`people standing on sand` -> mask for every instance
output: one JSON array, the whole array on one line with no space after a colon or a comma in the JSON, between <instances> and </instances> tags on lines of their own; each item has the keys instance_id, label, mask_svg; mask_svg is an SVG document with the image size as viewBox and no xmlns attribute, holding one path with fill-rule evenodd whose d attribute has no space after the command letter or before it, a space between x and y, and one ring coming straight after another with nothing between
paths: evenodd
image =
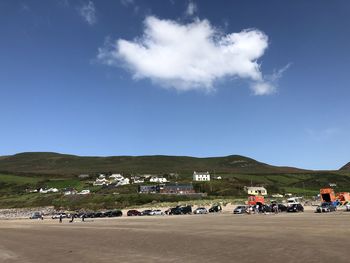
<instances>
[{"instance_id":1,"label":"people standing on sand","mask_svg":"<svg viewBox=\"0 0 350 263\"><path fill-rule=\"evenodd\" d=\"M85 214L82 214L81 218L83 223L84 221L85 223Z\"/></svg>"},{"instance_id":2,"label":"people standing on sand","mask_svg":"<svg viewBox=\"0 0 350 263\"><path fill-rule=\"evenodd\" d=\"M74 221L75 215L76 214L72 214L71 216L71 220L68 222L72 223Z\"/></svg>"},{"instance_id":3,"label":"people standing on sand","mask_svg":"<svg viewBox=\"0 0 350 263\"><path fill-rule=\"evenodd\" d=\"M62 214L60 214L59 219L59 223L62 223L62 218L63 218Z\"/></svg>"}]
</instances>

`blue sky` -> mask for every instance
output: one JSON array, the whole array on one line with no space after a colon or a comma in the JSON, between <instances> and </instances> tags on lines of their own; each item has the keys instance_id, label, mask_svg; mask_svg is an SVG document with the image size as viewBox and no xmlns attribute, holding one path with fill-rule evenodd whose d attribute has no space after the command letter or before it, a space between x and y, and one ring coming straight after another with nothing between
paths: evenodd
<instances>
[{"instance_id":1,"label":"blue sky","mask_svg":"<svg viewBox=\"0 0 350 263\"><path fill-rule=\"evenodd\" d=\"M31 1L0 0L0 124L0 156L27 151L50 151L83 155L151 155L156 154L202 156L244 155L266 163L314 169L337 169L350 161L349 148L350 81L349 77L350 55L350 3L346 1L194 1L140 1L136 0L76 1L71 0Z\"/></svg>"}]
</instances>

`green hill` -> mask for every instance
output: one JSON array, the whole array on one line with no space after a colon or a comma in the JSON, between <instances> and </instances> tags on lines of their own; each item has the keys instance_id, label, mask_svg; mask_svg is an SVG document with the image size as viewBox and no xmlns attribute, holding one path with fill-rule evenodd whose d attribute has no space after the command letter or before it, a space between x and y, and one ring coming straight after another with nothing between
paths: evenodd
<instances>
[{"instance_id":1,"label":"green hill","mask_svg":"<svg viewBox=\"0 0 350 263\"><path fill-rule=\"evenodd\" d=\"M33 174L56 175L63 175L67 176L85 173L113 172L132 173L168 173L175 172L185 174L190 174L194 171L207 171L219 173L261 174L290 173L306 172L298 168L272 166L243 156L234 155L223 157L215 157L201 158L182 156L164 156L160 155L150 156L123 156L101 157L82 157L73 155L45 152L30 152L17 154L0 158L0 171L4 173L22 174L24 173Z\"/></svg>"}]
</instances>

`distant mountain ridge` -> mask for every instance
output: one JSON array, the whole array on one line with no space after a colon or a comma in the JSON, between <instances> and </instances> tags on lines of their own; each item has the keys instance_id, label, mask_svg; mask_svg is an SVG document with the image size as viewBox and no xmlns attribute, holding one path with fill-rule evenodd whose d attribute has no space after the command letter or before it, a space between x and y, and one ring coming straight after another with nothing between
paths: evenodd
<instances>
[{"instance_id":1,"label":"distant mountain ridge","mask_svg":"<svg viewBox=\"0 0 350 263\"><path fill-rule=\"evenodd\" d=\"M222 157L211 157L203 158L183 156L167 156L163 155L143 156L122 156L100 157L82 157L74 155L56 153L52 152L26 152L8 156L4 156L0 157L0 172L57 175L75 175L85 173L114 172L133 173L168 173L173 172L190 174L194 171L207 171L219 173L251 173L255 174L280 173L294 173L305 172L306 170L290 167L281 167L269 165L244 156L237 155L233 155Z\"/></svg>"},{"instance_id":2,"label":"distant mountain ridge","mask_svg":"<svg viewBox=\"0 0 350 263\"><path fill-rule=\"evenodd\" d=\"M350 171L350 162L348 163L342 167L341 166L340 170L345 171Z\"/></svg>"}]
</instances>

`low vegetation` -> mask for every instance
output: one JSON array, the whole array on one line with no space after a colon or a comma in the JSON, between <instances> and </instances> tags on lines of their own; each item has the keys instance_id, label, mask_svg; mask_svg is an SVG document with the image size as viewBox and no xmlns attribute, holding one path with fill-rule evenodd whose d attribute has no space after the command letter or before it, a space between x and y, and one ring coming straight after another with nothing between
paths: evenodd
<instances>
[{"instance_id":1,"label":"low vegetation","mask_svg":"<svg viewBox=\"0 0 350 263\"><path fill-rule=\"evenodd\" d=\"M0 208L38 207L39 206L53 206L64 209L88 209L92 210L101 209L123 208L141 206L159 206L163 204L182 202L183 203L190 203L195 202L202 204L216 200L222 200L219 202L228 203L235 202L235 200L246 200L246 194L243 186L256 185L266 186L269 194L278 193L282 194L291 193L300 196L312 197L319 193L319 189L332 183L337 185L335 191L350 191L350 174L342 172L322 172L318 173L312 172L311 173L285 174L274 174L270 175L260 174L216 174L216 176L221 176L222 180L213 180L209 182L193 182L194 189L198 192L207 193L207 196L201 197L153 194L137 194L138 185L130 185L120 186L116 188L103 188L99 186L92 187L90 180L94 179L81 180L76 177L66 178L67 177L39 176L0 174ZM91 195L81 195L65 196L61 193L51 193L47 194L35 193L30 193L29 190L41 188L54 188L63 189L69 187L73 187L79 191L86 189L90 189ZM189 174L179 174L177 182L188 183L192 182Z\"/></svg>"}]
</instances>

